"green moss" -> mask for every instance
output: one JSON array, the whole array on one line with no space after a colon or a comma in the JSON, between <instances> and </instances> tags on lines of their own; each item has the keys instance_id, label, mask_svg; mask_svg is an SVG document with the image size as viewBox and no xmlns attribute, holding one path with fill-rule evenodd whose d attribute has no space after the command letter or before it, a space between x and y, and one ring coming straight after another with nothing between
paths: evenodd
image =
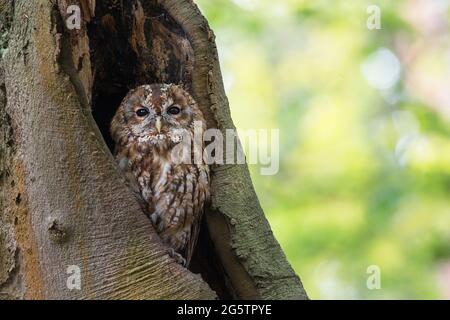
<instances>
[{"instance_id":1,"label":"green moss","mask_svg":"<svg viewBox=\"0 0 450 320\"><path fill-rule=\"evenodd\" d=\"M2 58L8 46L9 38L9 30L11 26L13 10L13 1L9 0L0 0L0 55Z\"/></svg>"}]
</instances>

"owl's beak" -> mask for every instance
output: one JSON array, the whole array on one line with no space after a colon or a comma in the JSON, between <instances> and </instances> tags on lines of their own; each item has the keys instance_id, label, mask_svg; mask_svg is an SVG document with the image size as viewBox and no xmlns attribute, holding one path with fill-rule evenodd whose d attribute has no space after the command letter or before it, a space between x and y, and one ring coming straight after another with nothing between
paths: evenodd
<instances>
[{"instance_id":1,"label":"owl's beak","mask_svg":"<svg viewBox=\"0 0 450 320\"><path fill-rule=\"evenodd\" d=\"M155 126L158 132L159 133L160 133L162 124L161 123L161 118L162 117L158 116L157 115L156 120Z\"/></svg>"}]
</instances>

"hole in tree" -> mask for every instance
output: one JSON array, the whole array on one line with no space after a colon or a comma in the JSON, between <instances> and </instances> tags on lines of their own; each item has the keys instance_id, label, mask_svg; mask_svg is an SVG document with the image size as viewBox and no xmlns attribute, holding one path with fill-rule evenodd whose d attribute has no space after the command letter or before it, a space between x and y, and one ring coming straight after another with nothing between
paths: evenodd
<instances>
[{"instance_id":1,"label":"hole in tree","mask_svg":"<svg viewBox=\"0 0 450 320\"><path fill-rule=\"evenodd\" d=\"M129 90L143 84L158 83L175 83L183 86L187 91L191 92L192 78L194 63L194 55L192 47L183 30L154 0L146 1L142 4L137 0L131 1L97 1L95 15L87 27L90 41L91 59L94 77L92 100L92 113L103 136L109 148L113 153L114 143L109 132L110 123L119 105ZM195 273L200 273L205 281L215 290L220 298L228 299L232 297L231 289L226 286L226 275L218 260L205 222L203 221L196 250L193 257L190 269Z\"/></svg>"}]
</instances>

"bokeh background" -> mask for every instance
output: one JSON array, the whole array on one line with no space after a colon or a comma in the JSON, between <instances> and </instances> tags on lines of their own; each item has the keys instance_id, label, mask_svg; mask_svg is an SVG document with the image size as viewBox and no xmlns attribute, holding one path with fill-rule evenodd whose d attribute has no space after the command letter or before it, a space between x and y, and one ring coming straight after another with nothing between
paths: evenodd
<instances>
[{"instance_id":1,"label":"bokeh background","mask_svg":"<svg viewBox=\"0 0 450 320\"><path fill-rule=\"evenodd\" d=\"M343 0L195 0L215 31L225 84L236 126L240 128L280 128L280 169L278 175L261 176L258 166L250 166L258 195L275 234L312 299L450 299L450 0L347 1ZM368 5L378 5L381 10L381 30L369 30L366 25ZM381 271L381 290L368 290L366 283L368 276L367 267L377 265Z\"/></svg>"}]
</instances>

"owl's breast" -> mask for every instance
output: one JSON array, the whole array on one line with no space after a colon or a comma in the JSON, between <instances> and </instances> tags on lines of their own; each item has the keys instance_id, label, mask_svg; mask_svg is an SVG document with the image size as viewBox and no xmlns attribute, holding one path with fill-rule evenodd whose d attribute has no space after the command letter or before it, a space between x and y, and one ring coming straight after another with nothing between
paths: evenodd
<instances>
[{"instance_id":1,"label":"owl's breast","mask_svg":"<svg viewBox=\"0 0 450 320\"><path fill-rule=\"evenodd\" d=\"M148 185L146 179L142 179L143 184L142 195L151 200L152 215L159 220L164 221L165 228L178 228L185 224L191 224L195 216L198 215L203 208L203 204L209 193L209 181L208 168L202 165L184 164L176 164L161 159L157 166L151 166L149 169L151 178ZM146 193L151 193L149 198Z\"/></svg>"},{"instance_id":2,"label":"owl's breast","mask_svg":"<svg viewBox=\"0 0 450 320\"><path fill-rule=\"evenodd\" d=\"M201 164L183 164L175 163L169 158L153 149L152 152L144 153L133 148L118 154L117 159L122 170L130 172L145 203L146 213L151 219L152 223L164 242L168 244L177 251L182 250L189 241L193 231L192 227L198 224L203 211L204 204L209 197L209 170L207 165Z\"/></svg>"}]
</instances>

